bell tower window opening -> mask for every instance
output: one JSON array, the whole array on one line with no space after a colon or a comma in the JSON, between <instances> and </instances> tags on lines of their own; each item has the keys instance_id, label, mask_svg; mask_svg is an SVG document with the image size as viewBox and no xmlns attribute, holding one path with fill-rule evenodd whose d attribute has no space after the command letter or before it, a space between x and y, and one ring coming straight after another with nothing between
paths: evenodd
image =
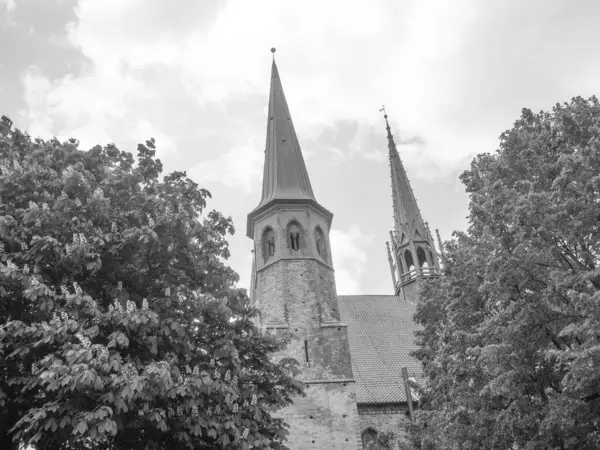
<instances>
[{"instance_id":1,"label":"bell tower window opening","mask_svg":"<svg viewBox=\"0 0 600 450\"><path fill-rule=\"evenodd\" d=\"M410 271L414 270L414 264L412 254L408 248L404 253L404 257L408 271Z\"/></svg>"},{"instance_id":2,"label":"bell tower window opening","mask_svg":"<svg viewBox=\"0 0 600 450\"><path fill-rule=\"evenodd\" d=\"M327 250L325 237L324 233L321 228L317 226L314 233L315 243L317 254L327 261L328 259L328 254Z\"/></svg>"},{"instance_id":3,"label":"bell tower window opening","mask_svg":"<svg viewBox=\"0 0 600 450\"><path fill-rule=\"evenodd\" d=\"M271 227L267 227L264 231L262 237L262 250L263 260L266 262L275 255L276 244L275 243L275 235L273 230Z\"/></svg>"},{"instance_id":4,"label":"bell tower window opening","mask_svg":"<svg viewBox=\"0 0 600 450\"><path fill-rule=\"evenodd\" d=\"M296 251L301 250L304 246L304 235L303 230L300 224L297 221L293 221L288 224L287 229L288 242L288 246L291 250Z\"/></svg>"},{"instance_id":5,"label":"bell tower window opening","mask_svg":"<svg viewBox=\"0 0 600 450\"><path fill-rule=\"evenodd\" d=\"M298 232L294 233L290 233L290 245L293 251L294 250L299 250L300 244L300 233Z\"/></svg>"},{"instance_id":6,"label":"bell tower window opening","mask_svg":"<svg viewBox=\"0 0 600 450\"><path fill-rule=\"evenodd\" d=\"M422 268L427 261L426 253L422 247L418 247L417 250L417 257L419 264L420 268L421 266Z\"/></svg>"}]
</instances>

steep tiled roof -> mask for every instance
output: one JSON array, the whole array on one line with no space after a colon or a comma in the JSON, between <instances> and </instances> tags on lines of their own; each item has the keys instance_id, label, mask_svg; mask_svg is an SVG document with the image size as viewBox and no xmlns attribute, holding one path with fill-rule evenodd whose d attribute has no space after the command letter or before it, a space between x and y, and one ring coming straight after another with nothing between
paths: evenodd
<instances>
[{"instance_id":1,"label":"steep tiled roof","mask_svg":"<svg viewBox=\"0 0 600 450\"><path fill-rule=\"evenodd\" d=\"M415 348L414 331L419 327L412 321L416 306L403 300L399 296L367 295L354 295L352 296L338 296L341 320L347 324L353 371L358 403L388 403L405 402L406 398L401 371L403 367L407 367L409 376L420 378L422 372L420 363L408 354Z\"/></svg>"}]
</instances>

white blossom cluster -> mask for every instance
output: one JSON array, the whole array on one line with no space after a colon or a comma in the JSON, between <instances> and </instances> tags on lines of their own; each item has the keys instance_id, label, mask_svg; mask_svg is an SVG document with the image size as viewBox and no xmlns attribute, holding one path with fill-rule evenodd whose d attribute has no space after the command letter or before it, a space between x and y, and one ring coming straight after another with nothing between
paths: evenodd
<instances>
[{"instance_id":1,"label":"white blossom cluster","mask_svg":"<svg viewBox=\"0 0 600 450\"><path fill-rule=\"evenodd\" d=\"M36 203L32 201L29 201L28 204L29 209L39 209Z\"/></svg>"},{"instance_id":2,"label":"white blossom cluster","mask_svg":"<svg viewBox=\"0 0 600 450\"><path fill-rule=\"evenodd\" d=\"M68 197L64 189L60 191L62 192L61 193L59 198L62 199L66 199Z\"/></svg>"},{"instance_id":3,"label":"white blossom cluster","mask_svg":"<svg viewBox=\"0 0 600 450\"><path fill-rule=\"evenodd\" d=\"M142 303L142 310L147 311L149 307L148 302L146 298L143 298Z\"/></svg>"},{"instance_id":4,"label":"white blossom cluster","mask_svg":"<svg viewBox=\"0 0 600 450\"><path fill-rule=\"evenodd\" d=\"M231 378L231 375L230 370L227 370L226 375L225 373L224 381L226 382L230 382Z\"/></svg>"},{"instance_id":5,"label":"white blossom cluster","mask_svg":"<svg viewBox=\"0 0 600 450\"><path fill-rule=\"evenodd\" d=\"M133 312L137 309L135 304L133 301L127 300L126 305L126 307L127 313L131 314Z\"/></svg>"},{"instance_id":6,"label":"white blossom cluster","mask_svg":"<svg viewBox=\"0 0 600 450\"><path fill-rule=\"evenodd\" d=\"M102 347L100 354L100 359L108 359L109 355L109 352L107 348L106 347Z\"/></svg>"},{"instance_id":7,"label":"white blossom cluster","mask_svg":"<svg viewBox=\"0 0 600 450\"><path fill-rule=\"evenodd\" d=\"M83 245L87 244L87 238L81 233L73 233L73 245Z\"/></svg>"},{"instance_id":8,"label":"white blossom cluster","mask_svg":"<svg viewBox=\"0 0 600 450\"><path fill-rule=\"evenodd\" d=\"M73 287L75 291L76 295L80 295L82 294L82 290L80 286L79 286L77 282L73 282Z\"/></svg>"},{"instance_id":9,"label":"white blossom cluster","mask_svg":"<svg viewBox=\"0 0 600 450\"><path fill-rule=\"evenodd\" d=\"M114 301L114 307L113 305L109 305L109 312L111 312L114 310L120 311L118 312L122 315L124 311L122 306L118 299L115 298Z\"/></svg>"},{"instance_id":10,"label":"white blossom cluster","mask_svg":"<svg viewBox=\"0 0 600 450\"><path fill-rule=\"evenodd\" d=\"M117 291L122 291L123 285L122 281L118 281L117 286Z\"/></svg>"},{"instance_id":11,"label":"white blossom cluster","mask_svg":"<svg viewBox=\"0 0 600 450\"><path fill-rule=\"evenodd\" d=\"M148 219L148 223L150 228L153 228L155 225L155 223L153 219L150 215L150 214L147 215Z\"/></svg>"},{"instance_id":12,"label":"white blossom cluster","mask_svg":"<svg viewBox=\"0 0 600 450\"><path fill-rule=\"evenodd\" d=\"M75 203L77 207L81 207L82 205L82 203L80 199L78 198L76 198L75 201Z\"/></svg>"},{"instance_id":13,"label":"white blossom cluster","mask_svg":"<svg viewBox=\"0 0 600 450\"><path fill-rule=\"evenodd\" d=\"M113 221L111 224L111 231L112 233L116 233L117 231L117 226L115 222Z\"/></svg>"},{"instance_id":14,"label":"white blossom cluster","mask_svg":"<svg viewBox=\"0 0 600 450\"><path fill-rule=\"evenodd\" d=\"M242 435L243 439L247 439L249 433L249 429L244 427L243 430L243 431Z\"/></svg>"},{"instance_id":15,"label":"white blossom cluster","mask_svg":"<svg viewBox=\"0 0 600 450\"><path fill-rule=\"evenodd\" d=\"M38 217L38 219L36 219L35 223L35 227L40 228L41 226L41 221Z\"/></svg>"},{"instance_id":16,"label":"white blossom cluster","mask_svg":"<svg viewBox=\"0 0 600 450\"><path fill-rule=\"evenodd\" d=\"M28 248L28 246L26 242L22 242L21 245L21 249L22 251L26 251Z\"/></svg>"},{"instance_id":17,"label":"white blossom cluster","mask_svg":"<svg viewBox=\"0 0 600 450\"><path fill-rule=\"evenodd\" d=\"M72 166L70 165L69 165L63 170L62 175L63 177L67 177L73 174L74 170Z\"/></svg>"},{"instance_id":18,"label":"white blossom cluster","mask_svg":"<svg viewBox=\"0 0 600 450\"><path fill-rule=\"evenodd\" d=\"M191 408L192 416L196 418L199 416L198 409L197 405L193 404Z\"/></svg>"},{"instance_id":19,"label":"white blossom cluster","mask_svg":"<svg viewBox=\"0 0 600 450\"><path fill-rule=\"evenodd\" d=\"M170 286L169 288L168 286L165 290L165 296L170 296L171 294Z\"/></svg>"},{"instance_id":20,"label":"white blossom cluster","mask_svg":"<svg viewBox=\"0 0 600 450\"><path fill-rule=\"evenodd\" d=\"M76 334L76 336L81 342L84 347L85 348L89 348L91 344L91 342L84 334L80 332Z\"/></svg>"},{"instance_id":21,"label":"white blossom cluster","mask_svg":"<svg viewBox=\"0 0 600 450\"><path fill-rule=\"evenodd\" d=\"M47 203L45 201L42 205L42 210L44 211L48 211L49 209L49 207Z\"/></svg>"}]
</instances>

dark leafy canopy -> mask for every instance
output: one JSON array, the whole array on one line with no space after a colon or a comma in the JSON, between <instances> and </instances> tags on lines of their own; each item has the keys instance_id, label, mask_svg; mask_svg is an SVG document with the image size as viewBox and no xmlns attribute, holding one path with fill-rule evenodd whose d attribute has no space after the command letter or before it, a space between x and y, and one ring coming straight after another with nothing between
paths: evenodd
<instances>
[{"instance_id":1,"label":"dark leafy canopy","mask_svg":"<svg viewBox=\"0 0 600 450\"><path fill-rule=\"evenodd\" d=\"M446 244L445 277L425 286L416 319L425 327L418 337L419 348L415 355L423 362L429 386L430 401L421 415L420 447L431 449L600 449L600 105L597 99L574 98L569 104L556 105L552 111L535 114L525 109L513 129L502 134L500 148L496 154L480 154L461 177L470 196L470 227L467 233L455 233L454 239Z\"/></svg>"},{"instance_id":2,"label":"dark leafy canopy","mask_svg":"<svg viewBox=\"0 0 600 450\"><path fill-rule=\"evenodd\" d=\"M154 140L138 147L137 166L132 155L110 146L79 152L75 139L66 142L34 140L15 129L5 116L0 123L0 236L1 240L0 303L0 444L3 450L19 440L41 448L213 449L282 448L287 431L282 421L272 417L269 411L290 403L290 396L301 393L301 384L290 376L294 361L270 362L268 355L282 346L253 326L256 310L249 306L245 292L233 288L238 276L222 262L230 255L225 235L234 231L230 220L215 211L205 212L207 193L179 171L158 180L163 167L155 155Z\"/></svg>"}]
</instances>

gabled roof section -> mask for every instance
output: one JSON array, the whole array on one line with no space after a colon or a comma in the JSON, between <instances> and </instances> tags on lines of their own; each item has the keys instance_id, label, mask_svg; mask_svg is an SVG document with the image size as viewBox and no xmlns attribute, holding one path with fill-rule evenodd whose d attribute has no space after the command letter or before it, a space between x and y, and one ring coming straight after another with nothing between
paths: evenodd
<instances>
[{"instance_id":1,"label":"gabled roof section","mask_svg":"<svg viewBox=\"0 0 600 450\"><path fill-rule=\"evenodd\" d=\"M248 216L248 233L250 238L252 218L273 203L306 203L314 205L324 213L330 223L332 214L317 203L310 181L287 103L276 63L273 58L271 74L271 82L269 102L266 144L262 194L259 204Z\"/></svg>"},{"instance_id":2,"label":"gabled roof section","mask_svg":"<svg viewBox=\"0 0 600 450\"><path fill-rule=\"evenodd\" d=\"M420 327L412 320L417 307L397 296L373 295L355 295L351 296L338 296L338 301L341 319L348 327L348 335L358 403L367 404L397 403L407 401L401 373L401 368L406 367L410 377L422 379L422 369L419 361L410 356L410 352L416 348L414 332Z\"/></svg>"}]
</instances>

